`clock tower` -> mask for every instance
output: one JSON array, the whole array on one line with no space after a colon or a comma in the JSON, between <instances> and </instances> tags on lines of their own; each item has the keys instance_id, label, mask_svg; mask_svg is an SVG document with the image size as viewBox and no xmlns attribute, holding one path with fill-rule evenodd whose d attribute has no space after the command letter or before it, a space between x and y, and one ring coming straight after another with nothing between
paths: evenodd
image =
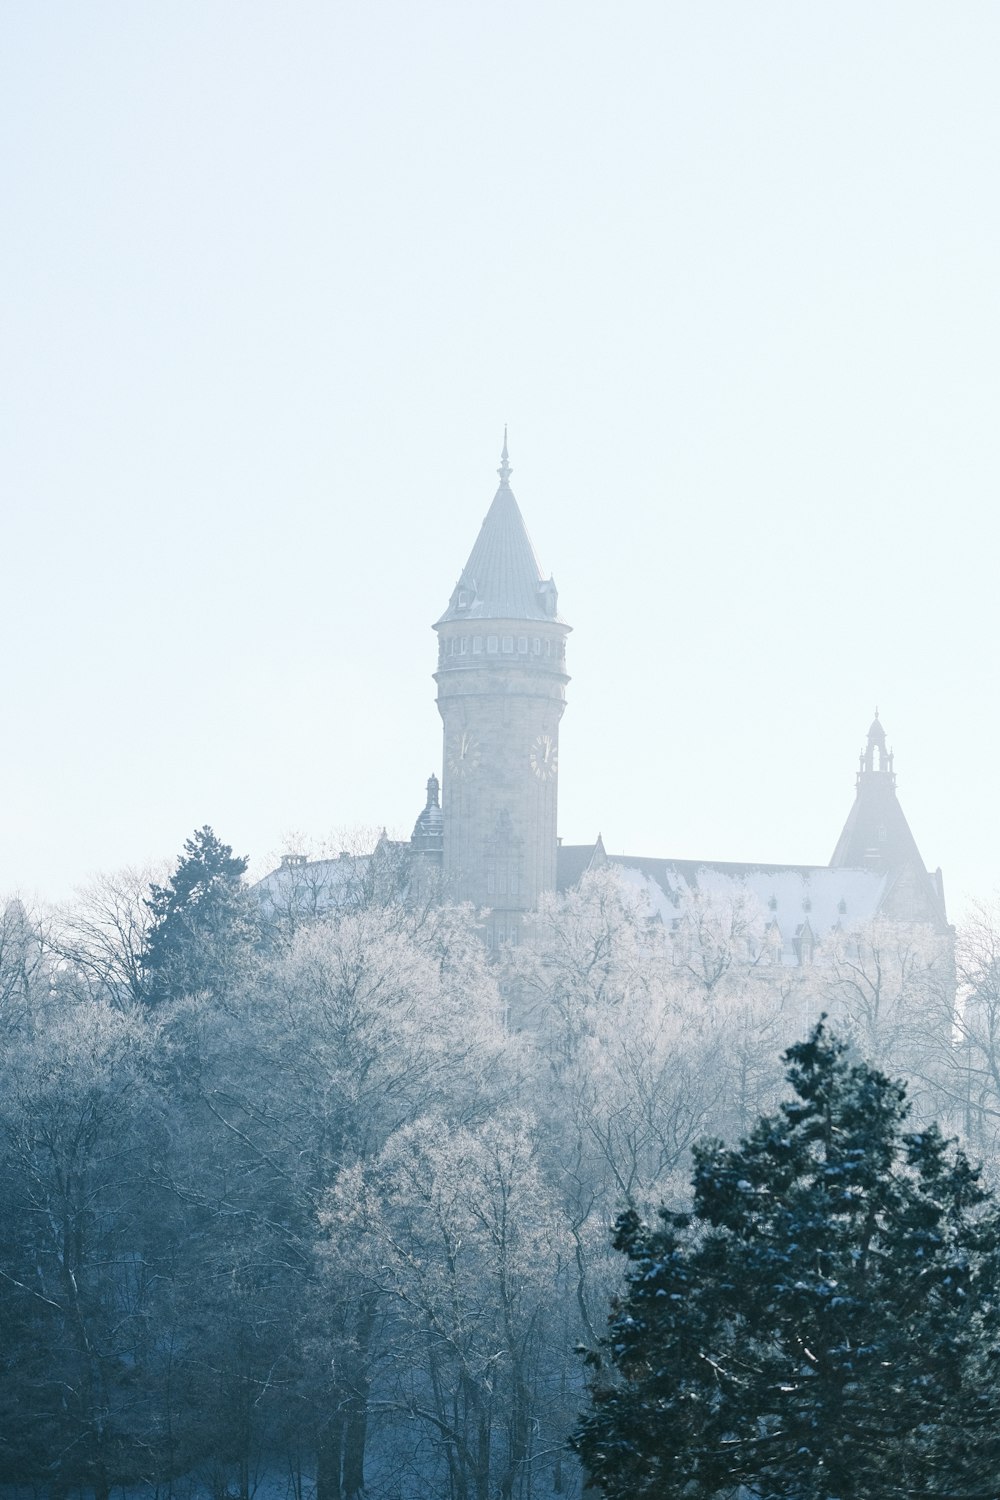
<instances>
[{"instance_id":1,"label":"clock tower","mask_svg":"<svg viewBox=\"0 0 1000 1500\"><path fill-rule=\"evenodd\" d=\"M541 893L556 889L558 733L565 702L565 640L570 628L558 616L555 582L543 577L512 490L505 432L499 475L500 484L448 606L434 627L438 634L437 700L444 727L442 808L443 822L443 874L447 895L489 909L486 933L488 946L521 941Z\"/></svg>"}]
</instances>

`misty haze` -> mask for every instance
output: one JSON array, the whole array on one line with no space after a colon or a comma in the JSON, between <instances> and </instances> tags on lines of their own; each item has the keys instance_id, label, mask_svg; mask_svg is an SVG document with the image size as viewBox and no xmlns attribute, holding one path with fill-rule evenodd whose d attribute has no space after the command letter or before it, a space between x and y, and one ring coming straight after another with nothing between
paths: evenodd
<instances>
[{"instance_id":1,"label":"misty haze","mask_svg":"<svg viewBox=\"0 0 1000 1500\"><path fill-rule=\"evenodd\" d=\"M1000 1498L1000 932L992 771L1000 751L996 680L997 12L987 5L691 6L422 5L55 4L0 17L5 200L4 434L7 765L0 928L0 1500L895 1500Z\"/></svg>"}]
</instances>

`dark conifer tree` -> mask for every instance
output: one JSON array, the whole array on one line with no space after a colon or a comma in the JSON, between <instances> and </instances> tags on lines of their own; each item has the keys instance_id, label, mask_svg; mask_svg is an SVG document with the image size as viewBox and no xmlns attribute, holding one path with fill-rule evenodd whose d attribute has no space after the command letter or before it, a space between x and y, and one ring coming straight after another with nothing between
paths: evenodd
<instances>
[{"instance_id":1,"label":"dark conifer tree","mask_svg":"<svg viewBox=\"0 0 1000 1500\"><path fill-rule=\"evenodd\" d=\"M661 1210L659 1226L647 1227L631 1211L618 1220L615 1246L628 1258L627 1291L615 1305L602 1351L592 1351L592 1406L573 1439L594 1486L613 1499L752 1496L775 1500L890 1500L946 1495L956 1500L994 1500L1000 1492L997 1295L1000 1234L997 1212L966 1159L935 1130L907 1133L905 1088L864 1064L851 1064L822 1024L784 1056L796 1095L732 1149L711 1141L696 1150L692 1215Z\"/></svg>"},{"instance_id":2,"label":"dark conifer tree","mask_svg":"<svg viewBox=\"0 0 1000 1500\"><path fill-rule=\"evenodd\" d=\"M207 824L187 840L175 871L165 886L151 885L147 905L153 917L144 958L149 1000L156 1002L177 998L203 989L218 993L231 983L252 948L258 925L256 902L243 883L248 859L236 856Z\"/></svg>"}]
</instances>

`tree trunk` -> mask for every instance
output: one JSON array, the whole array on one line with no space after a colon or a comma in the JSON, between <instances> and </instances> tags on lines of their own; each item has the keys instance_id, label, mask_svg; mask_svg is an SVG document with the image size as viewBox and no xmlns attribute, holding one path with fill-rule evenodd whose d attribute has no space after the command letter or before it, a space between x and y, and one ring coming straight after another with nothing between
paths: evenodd
<instances>
[{"instance_id":1,"label":"tree trunk","mask_svg":"<svg viewBox=\"0 0 1000 1500\"><path fill-rule=\"evenodd\" d=\"M92 1467L91 1482L95 1500L109 1500L111 1488L106 1468L103 1462L99 1461Z\"/></svg>"},{"instance_id":2,"label":"tree trunk","mask_svg":"<svg viewBox=\"0 0 1000 1500\"><path fill-rule=\"evenodd\" d=\"M343 1435L342 1487L344 1500L358 1500L364 1493L364 1467L366 1448L370 1377L369 1356L376 1316L378 1298L376 1294L368 1294L361 1298L355 1332L355 1355L351 1394L345 1408Z\"/></svg>"},{"instance_id":3,"label":"tree trunk","mask_svg":"<svg viewBox=\"0 0 1000 1500\"><path fill-rule=\"evenodd\" d=\"M475 1482L476 1500L489 1500L491 1433L491 1423L488 1409L481 1408L478 1419L478 1445Z\"/></svg>"},{"instance_id":4,"label":"tree trunk","mask_svg":"<svg viewBox=\"0 0 1000 1500\"><path fill-rule=\"evenodd\" d=\"M364 1397L352 1402L345 1416L343 1446L343 1477L342 1482L343 1500L360 1500L364 1493L364 1466L367 1430L367 1385L366 1381Z\"/></svg>"},{"instance_id":5,"label":"tree trunk","mask_svg":"<svg viewBox=\"0 0 1000 1500\"><path fill-rule=\"evenodd\" d=\"M343 1440L343 1420L337 1414L320 1434L316 1455L317 1468L316 1477L316 1500L344 1500L341 1484L341 1464Z\"/></svg>"},{"instance_id":6,"label":"tree trunk","mask_svg":"<svg viewBox=\"0 0 1000 1500\"><path fill-rule=\"evenodd\" d=\"M529 1417L530 1397L526 1382L518 1375L513 1382L508 1459L505 1471L500 1481L499 1492L503 1500L511 1500L518 1470L528 1461L531 1426Z\"/></svg>"}]
</instances>

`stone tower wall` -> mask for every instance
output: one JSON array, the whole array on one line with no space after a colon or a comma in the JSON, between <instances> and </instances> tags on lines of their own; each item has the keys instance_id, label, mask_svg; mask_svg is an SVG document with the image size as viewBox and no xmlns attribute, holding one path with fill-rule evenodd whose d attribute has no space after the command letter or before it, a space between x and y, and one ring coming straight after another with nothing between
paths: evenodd
<instances>
[{"instance_id":1,"label":"stone tower wall","mask_svg":"<svg viewBox=\"0 0 1000 1500\"><path fill-rule=\"evenodd\" d=\"M491 909L488 942L518 941L541 894L556 888L558 761L558 730L565 703L565 627L555 621L450 621L439 628L438 705L444 728L442 796L445 892L453 898Z\"/></svg>"}]
</instances>

